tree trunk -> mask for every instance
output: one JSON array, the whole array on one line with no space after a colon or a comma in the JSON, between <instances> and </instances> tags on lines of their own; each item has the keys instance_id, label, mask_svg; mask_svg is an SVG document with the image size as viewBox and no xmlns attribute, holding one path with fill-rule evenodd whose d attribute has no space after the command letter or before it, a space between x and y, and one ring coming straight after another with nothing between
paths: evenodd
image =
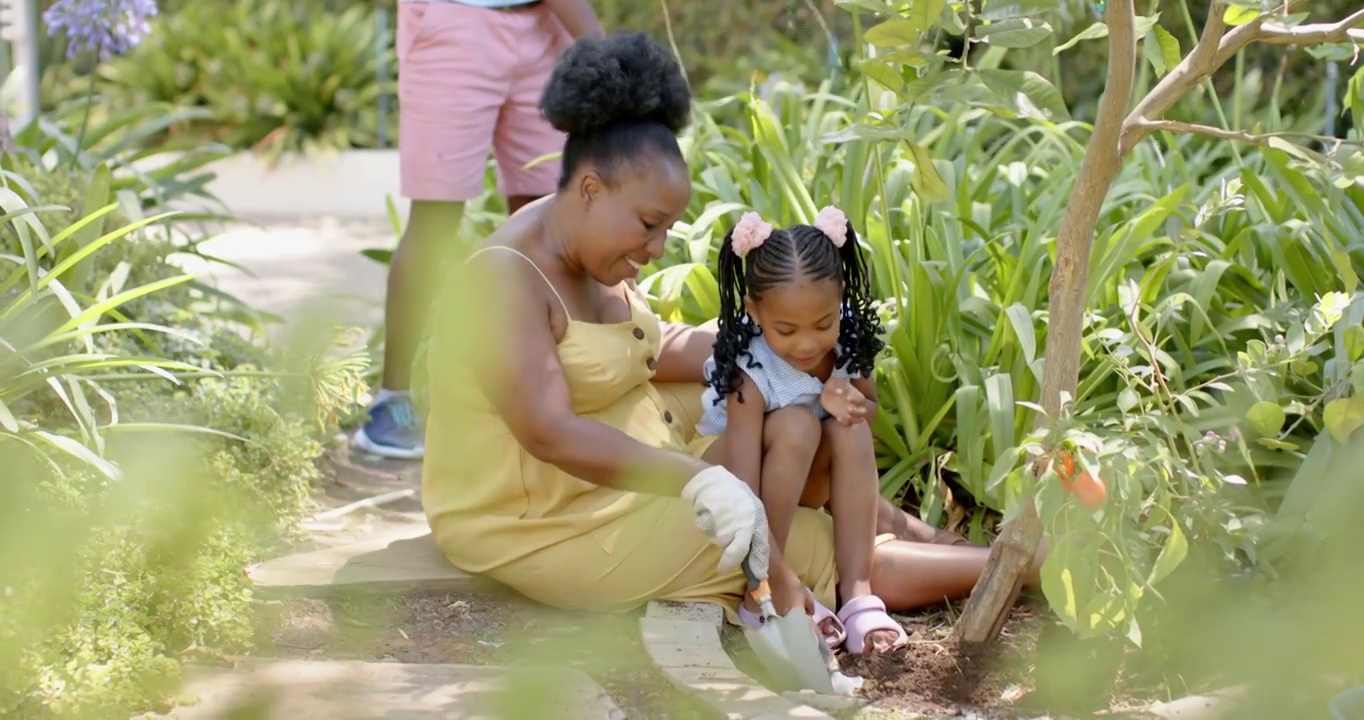
<instances>
[{"instance_id":1,"label":"tree trunk","mask_svg":"<svg viewBox=\"0 0 1364 720\"><path fill-rule=\"evenodd\" d=\"M1132 90L1136 63L1134 0L1113 0L1106 8L1105 19L1109 28L1109 59L1105 92L1100 102L1091 141L1086 152L1057 238L1056 261L1049 289L1049 318L1041 399L1045 414L1037 419L1041 427L1060 415L1063 397L1073 398L1077 387L1090 258L1097 221L1105 199L1122 164L1121 136ZM954 629L955 638L964 643L986 643L996 639L1021 588L1022 582L1033 562L1043 531L1031 490L1018 499L1019 507L992 547L987 565Z\"/></svg>"}]
</instances>

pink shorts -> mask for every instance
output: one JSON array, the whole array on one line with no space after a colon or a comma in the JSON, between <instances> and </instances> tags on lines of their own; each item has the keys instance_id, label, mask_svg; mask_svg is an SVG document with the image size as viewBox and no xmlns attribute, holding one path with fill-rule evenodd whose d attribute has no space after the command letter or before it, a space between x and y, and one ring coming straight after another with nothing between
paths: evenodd
<instances>
[{"instance_id":1,"label":"pink shorts","mask_svg":"<svg viewBox=\"0 0 1364 720\"><path fill-rule=\"evenodd\" d=\"M495 154L500 192L505 196L540 196L554 192L561 164L556 159L525 168L534 159L563 150L564 137L542 117L538 107L539 96L560 54L572 39L544 2L522 8L490 9L450 2L431 2L399 2L396 43L398 64L399 134L398 141L402 194L410 200L465 201L482 194L489 149Z\"/></svg>"}]
</instances>

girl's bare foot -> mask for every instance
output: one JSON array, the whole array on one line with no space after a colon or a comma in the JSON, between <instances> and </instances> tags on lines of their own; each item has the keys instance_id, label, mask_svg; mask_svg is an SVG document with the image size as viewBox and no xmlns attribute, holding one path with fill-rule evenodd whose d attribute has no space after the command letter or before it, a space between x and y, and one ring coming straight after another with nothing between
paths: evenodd
<instances>
[{"instance_id":1,"label":"girl's bare foot","mask_svg":"<svg viewBox=\"0 0 1364 720\"><path fill-rule=\"evenodd\" d=\"M884 497L879 501L877 519L877 535L890 534L901 541L945 545L981 546L953 533L936 528L928 524L895 506L892 502Z\"/></svg>"}]
</instances>

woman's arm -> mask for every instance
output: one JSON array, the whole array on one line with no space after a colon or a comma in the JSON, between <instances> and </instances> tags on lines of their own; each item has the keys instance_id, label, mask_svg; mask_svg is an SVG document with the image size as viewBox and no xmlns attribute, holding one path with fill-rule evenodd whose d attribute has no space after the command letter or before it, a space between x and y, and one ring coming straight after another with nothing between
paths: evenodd
<instances>
[{"instance_id":1,"label":"woman's arm","mask_svg":"<svg viewBox=\"0 0 1364 720\"><path fill-rule=\"evenodd\" d=\"M551 301L543 279L524 261L509 254L504 258L490 259L482 265L493 287L539 288L528 292L510 293L520 301L497 304L479 314L489 330L482 335L491 351L479 353L478 381L521 446L535 457L588 482L627 490L677 496L688 481L708 465L682 454L645 445L613 427L576 415L558 356L551 321Z\"/></svg>"},{"instance_id":2,"label":"woman's arm","mask_svg":"<svg viewBox=\"0 0 1364 720\"><path fill-rule=\"evenodd\" d=\"M676 323L663 322L660 355L654 378L655 382L683 382L704 383L703 366L712 354L716 336L715 327L710 323L697 327Z\"/></svg>"},{"instance_id":3,"label":"woman's arm","mask_svg":"<svg viewBox=\"0 0 1364 720\"><path fill-rule=\"evenodd\" d=\"M574 39L585 37L599 38L605 34L589 0L545 0L547 6L558 18L560 22Z\"/></svg>"}]
</instances>

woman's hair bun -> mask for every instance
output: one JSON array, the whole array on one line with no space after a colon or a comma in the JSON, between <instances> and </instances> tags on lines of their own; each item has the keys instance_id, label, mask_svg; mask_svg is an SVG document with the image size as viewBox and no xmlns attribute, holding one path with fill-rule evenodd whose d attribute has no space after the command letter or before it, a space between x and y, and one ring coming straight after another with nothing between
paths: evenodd
<instances>
[{"instance_id":1,"label":"woman's hair bun","mask_svg":"<svg viewBox=\"0 0 1364 720\"><path fill-rule=\"evenodd\" d=\"M549 122L560 131L570 134L589 134L615 122L658 122L677 135L689 122L691 95L680 67L673 54L642 32L621 32L602 38L582 38L565 51L552 72L540 99L540 109Z\"/></svg>"}]
</instances>

